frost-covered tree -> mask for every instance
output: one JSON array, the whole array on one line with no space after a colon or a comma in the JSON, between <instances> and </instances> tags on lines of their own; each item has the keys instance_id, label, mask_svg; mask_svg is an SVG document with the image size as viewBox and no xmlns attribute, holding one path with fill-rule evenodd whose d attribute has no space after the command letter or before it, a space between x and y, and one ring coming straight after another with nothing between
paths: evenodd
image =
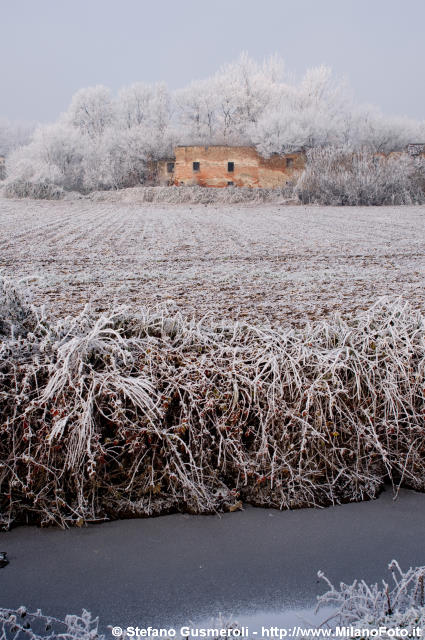
<instances>
[{"instance_id":1,"label":"frost-covered tree","mask_svg":"<svg viewBox=\"0 0 425 640\"><path fill-rule=\"evenodd\" d=\"M84 191L130 186L142 183L147 174L147 162L172 153L175 136L171 122L171 102L169 93L164 85L144 85L138 84L121 90L117 98L113 99L109 90L101 86L80 90L73 98L69 108L54 125L39 127L28 146L12 154L8 162L9 182L18 183L18 193L23 192L22 183L51 183L65 189Z\"/></svg>"},{"instance_id":2,"label":"frost-covered tree","mask_svg":"<svg viewBox=\"0 0 425 640\"><path fill-rule=\"evenodd\" d=\"M35 124L22 122L12 122L5 118L0 118L0 156L6 156L18 147L28 144L35 129Z\"/></svg>"},{"instance_id":3,"label":"frost-covered tree","mask_svg":"<svg viewBox=\"0 0 425 640\"><path fill-rule=\"evenodd\" d=\"M177 92L175 97L178 120L185 138L190 141L207 141L214 143L250 143L255 126L264 111L272 106L280 90L280 83L283 73L283 67L278 58L272 57L260 65L243 53L235 62L222 66L215 75L208 79L192 83L184 89Z\"/></svg>"},{"instance_id":4,"label":"frost-covered tree","mask_svg":"<svg viewBox=\"0 0 425 640\"><path fill-rule=\"evenodd\" d=\"M101 85L100 85L79 90L73 97L69 108L65 116L65 121L82 133L94 138L102 135L106 128L112 124L114 120L114 109L110 89Z\"/></svg>"},{"instance_id":5,"label":"frost-covered tree","mask_svg":"<svg viewBox=\"0 0 425 640\"><path fill-rule=\"evenodd\" d=\"M208 80L204 81L194 82L187 87L176 92L175 97L175 102L180 124L182 139L187 142L192 143L206 143L217 139L218 133L218 105L212 82Z\"/></svg>"},{"instance_id":6,"label":"frost-covered tree","mask_svg":"<svg viewBox=\"0 0 425 640\"><path fill-rule=\"evenodd\" d=\"M281 86L280 95L273 108L263 112L257 127L257 147L259 151L267 155L303 148L319 147L334 144L341 144L344 140L347 116L352 107L351 97L344 80L335 79L329 67L321 66L317 68L308 70L300 83L289 86Z\"/></svg>"},{"instance_id":7,"label":"frost-covered tree","mask_svg":"<svg viewBox=\"0 0 425 640\"><path fill-rule=\"evenodd\" d=\"M131 129L142 126L155 129L158 134L163 134L170 125L171 115L171 100L169 92L164 84L148 85L140 83L136 83L120 90L116 103L116 107L118 119L118 123L121 128Z\"/></svg>"},{"instance_id":8,"label":"frost-covered tree","mask_svg":"<svg viewBox=\"0 0 425 640\"><path fill-rule=\"evenodd\" d=\"M420 123L414 120L404 117L391 117L385 116L375 107L371 106L367 107L363 106L353 110L351 118L351 129L349 138L352 139L357 147L366 148L376 152L387 153L404 149L409 142L425 140L425 123Z\"/></svg>"},{"instance_id":9,"label":"frost-covered tree","mask_svg":"<svg viewBox=\"0 0 425 640\"><path fill-rule=\"evenodd\" d=\"M50 182L66 188L76 189L83 187L83 180L81 162L84 155L84 140L77 130L59 121L55 124L39 127L35 132L29 145L20 148L11 153L8 159L8 176L13 180L35 182Z\"/></svg>"}]
</instances>

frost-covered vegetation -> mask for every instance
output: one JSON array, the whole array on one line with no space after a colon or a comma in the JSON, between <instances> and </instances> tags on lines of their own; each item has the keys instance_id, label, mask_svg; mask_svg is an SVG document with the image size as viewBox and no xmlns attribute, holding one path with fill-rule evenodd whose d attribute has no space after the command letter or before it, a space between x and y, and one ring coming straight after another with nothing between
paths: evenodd
<instances>
[{"instance_id":1,"label":"frost-covered vegetation","mask_svg":"<svg viewBox=\"0 0 425 640\"><path fill-rule=\"evenodd\" d=\"M47 181L16 180L6 184L4 190L4 195L9 198L24 198L52 200L59 200L63 198L65 194L63 188Z\"/></svg>"},{"instance_id":2,"label":"frost-covered vegetation","mask_svg":"<svg viewBox=\"0 0 425 640\"><path fill-rule=\"evenodd\" d=\"M216 325L188 320L163 308L130 314L124 308L97 315L86 309L77 316L53 321L29 305L10 281L1 281L0 406L0 499L1 525L6 528L19 521L66 526L107 519L183 511L205 513L239 508L241 501L283 509L334 504L376 497L385 481L424 491L425 318L402 302L383 302L345 322L339 316L299 329L274 329L241 324Z\"/></svg>"},{"instance_id":3,"label":"frost-covered vegetation","mask_svg":"<svg viewBox=\"0 0 425 640\"><path fill-rule=\"evenodd\" d=\"M319 626L330 628L335 634L336 626L350 628L351 632L346 637L364 637L382 627L379 637L417 637L417 629L423 629L425 624L424 588L425 570L424 566L402 571L397 561L393 560L388 567L392 577L392 586L382 579L382 585L375 584L369 585L363 580L356 580L350 585L341 583L339 589L335 588L328 578L320 570L317 575L327 583L329 590L318 598L317 610L323 607L331 607L335 612ZM64 620L45 615L39 610L33 612L22 606L15 610L0 608L0 638L18 640L41 640L45 638L61 638L65 640L104 640L105 636L99 632L99 620L84 609L81 616L68 614ZM237 628L237 623L224 619L220 616L210 627L221 629ZM121 637L127 637L125 630ZM383 628L390 631L384 633Z\"/></svg>"},{"instance_id":4,"label":"frost-covered vegetation","mask_svg":"<svg viewBox=\"0 0 425 640\"><path fill-rule=\"evenodd\" d=\"M0 118L0 156L6 156L19 147L29 144L30 141L35 129L35 124L23 122L13 122L5 118Z\"/></svg>"},{"instance_id":5,"label":"frost-covered vegetation","mask_svg":"<svg viewBox=\"0 0 425 640\"><path fill-rule=\"evenodd\" d=\"M293 198L293 187L270 189L255 189L244 187L231 187L224 189L207 189L198 186L166 187L151 187L137 187L115 191L104 191L91 193L86 197L92 201L99 202L124 202L138 204L149 202L156 203L181 204L185 203L204 204L230 204L241 203L286 202Z\"/></svg>"},{"instance_id":6,"label":"frost-covered vegetation","mask_svg":"<svg viewBox=\"0 0 425 640\"><path fill-rule=\"evenodd\" d=\"M15 610L0 608L0 640L40 640L44 639L79 640L105 640L106 636L98 631L99 622L97 618L93 618L90 612L83 610L81 615L68 614L63 620L50 616L44 615L41 610L31 611L22 606Z\"/></svg>"},{"instance_id":7,"label":"frost-covered vegetation","mask_svg":"<svg viewBox=\"0 0 425 640\"><path fill-rule=\"evenodd\" d=\"M48 196L47 183L64 189L84 192L137 185L149 179L149 162L172 155L175 144L253 144L262 155L319 147L348 145L352 149L365 148L371 152L386 152L403 149L408 142L425 140L425 124L404 118L385 117L376 109L355 104L344 82L334 77L330 69L323 66L309 70L299 82L291 81L289 75L285 74L282 61L274 56L260 65L243 53L238 60L223 67L210 78L192 83L186 88L171 93L165 85L148 85L137 83L122 89L115 97L104 85L83 89L75 94L67 111L55 123L37 129L30 144L12 153L8 159L9 183L17 183L17 191L10 187L8 193L15 196L28 190L27 182L43 185L40 190L34 189L31 195Z\"/></svg>"},{"instance_id":8,"label":"frost-covered vegetation","mask_svg":"<svg viewBox=\"0 0 425 640\"><path fill-rule=\"evenodd\" d=\"M325 205L401 205L425 202L425 157L410 157L406 154L395 154L385 157L378 157L364 150L359 151L343 148L328 147L312 149L308 152L306 168L296 186L296 192L303 203L313 202Z\"/></svg>"},{"instance_id":9,"label":"frost-covered vegetation","mask_svg":"<svg viewBox=\"0 0 425 640\"><path fill-rule=\"evenodd\" d=\"M390 633L381 632L380 637L400 637L400 633L394 632L398 628L406 632L408 637L417 637L417 628L423 629L425 625L425 599L424 592L425 566L413 568L403 572L397 561L393 560L388 567L391 573L392 585L383 580L381 585L375 584L369 585L363 580L356 580L350 585L341 583L338 590L322 572L317 573L319 577L325 580L330 589L318 599L318 607L330 607L335 610L327 622L331 627L339 626L352 627L356 630L365 630L364 635L354 632L353 637L364 637L367 633L380 627L385 627Z\"/></svg>"}]
</instances>

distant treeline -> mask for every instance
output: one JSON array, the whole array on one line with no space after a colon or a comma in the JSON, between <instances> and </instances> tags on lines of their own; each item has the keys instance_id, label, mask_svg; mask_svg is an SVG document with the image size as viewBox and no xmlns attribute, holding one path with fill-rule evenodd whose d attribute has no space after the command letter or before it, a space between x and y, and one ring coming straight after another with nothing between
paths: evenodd
<instances>
[{"instance_id":1,"label":"distant treeline","mask_svg":"<svg viewBox=\"0 0 425 640\"><path fill-rule=\"evenodd\" d=\"M409 142L419 142L425 139L425 123L403 118L385 117L376 108L360 106L354 103L345 82L334 77L331 70L323 66L309 70L299 82L288 82L282 61L274 56L260 65L243 53L236 61L223 67L212 77L192 83L183 89L171 93L165 85L149 85L138 83L121 89L115 97L107 87L99 86L82 89L75 94L68 109L55 123L37 128L30 143L9 154L7 165L8 181L55 185L62 189L83 192L132 186L143 183L146 179L148 162L172 155L175 144L253 144L264 156L301 149L322 148L332 146L386 153L403 149Z\"/></svg>"}]
</instances>

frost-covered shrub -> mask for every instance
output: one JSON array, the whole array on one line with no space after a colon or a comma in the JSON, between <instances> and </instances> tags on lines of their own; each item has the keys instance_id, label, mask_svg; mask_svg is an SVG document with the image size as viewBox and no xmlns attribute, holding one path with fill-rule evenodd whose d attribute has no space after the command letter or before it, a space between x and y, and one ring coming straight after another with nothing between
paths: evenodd
<instances>
[{"instance_id":1,"label":"frost-covered shrub","mask_svg":"<svg viewBox=\"0 0 425 640\"><path fill-rule=\"evenodd\" d=\"M64 198L64 190L60 187L54 184L47 182L36 182L20 180L10 181L5 185L3 192L6 198L30 198L35 199L58 200Z\"/></svg>"},{"instance_id":2,"label":"frost-covered shrub","mask_svg":"<svg viewBox=\"0 0 425 640\"><path fill-rule=\"evenodd\" d=\"M368 151L353 151L352 149L328 147L312 149L307 152L307 165L296 186L295 192L303 203L316 203L326 205L399 205L425 202L424 180L425 164L424 159L414 159L404 154L394 154L387 156L373 154Z\"/></svg>"},{"instance_id":3,"label":"frost-covered shrub","mask_svg":"<svg viewBox=\"0 0 425 640\"><path fill-rule=\"evenodd\" d=\"M8 279L0 277L0 339L9 336L15 337L21 335L26 335L36 327L38 321L35 313L30 304L30 296L29 292L19 285Z\"/></svg>"},{"instance_id":4,"label":"frost-covered shrub","mask_svg":"<svg viewBox=\"0 0 425 640\"><path fill-rule=\"evenodd\" d=\"M420 157L412 158L411 162L413 168L411 178L412 182L418 190L418 192L424 196L425 192L425 157ZM424 198L419 197L418 201L424 202Z\"/></svg>"},{"instance_id":5,"label":"frost-covered shrub","mask_svg":"<svg viewBox=\"0 0 425 640\"><path fill-rule=\"evenodd\" d=\"M33 612L22 606L15 610L0 608L0 638L4 639L25 640L37 640L59 638L63 640L104 640L105 636L98 632L99 618L93 618L90 612L83 610L81 616L69 614L63 620L50 616L45 615L39 610Z\"/></svg>"},{"instance_id":6,"label":"frost-covered shrub","mask_svg":"<svg viewBox=\"0 0 425 640\"><path fill-rule=\"evenodd\" d=\"M329 588L327 592L318 598L317 610L321 607L330 607L335 610L331 618L326 621L331 627L340 626L350 626L358 630L362 629L369 630L379 627L385 627L390 630L397 628L407 630L410 637L414 636L414 628L425 628L425 601L424 592L425 566L418 567L403 571L395 559L389 564L392 580L392 585L383 580L381 585L375 584L369 585L363 580L356 580L350 585L341 582L338 590L319 570L318 576L325 580ZM381 637L395 637L393 632L388 634L382 632ZM360 637L356 632L355 637Z\"/></svg>"},{"instance_id":7,"label":"frost-covered shrub","mask_svg":"<svg viewBox=\"0 0 425 640\"><path fill-rule=\"evenodd\" d=\"M281 189L254 189L245 187L209 188L194 186L171 187L137 187L130 189L125 189L119 192L96 192L88 196L91 200L98 201L138 203L144 202L178 204L190 203L209 204L228 204L250 202L254 203L280 201L293 197L293 187L288 186Z\"/></svg>"},{"instance_id":8,"label":"frost-covered shrub","mask_svg":"<svg viewBox=\"0 0 425 640\"><path fill-rule=\"evenodd\" d=\"M135 316L123 308L97 315L86 308L80 315L56 321L27 314L4 287L6 300L0 308L7 309L0 344L0 522L6 529L13 522L55 523L64 526L102 519L180 511L202 513L239 508L240 501L283 509L334 504L376 497L386 480L425 491L424 467L425 433L423 418L425 407L425 319L402 302L384 302L346 321L338 316L301 329L277 329L238 324L216 326L185 319L174 308L143 309Z\"/></svg>"}]
</instances>

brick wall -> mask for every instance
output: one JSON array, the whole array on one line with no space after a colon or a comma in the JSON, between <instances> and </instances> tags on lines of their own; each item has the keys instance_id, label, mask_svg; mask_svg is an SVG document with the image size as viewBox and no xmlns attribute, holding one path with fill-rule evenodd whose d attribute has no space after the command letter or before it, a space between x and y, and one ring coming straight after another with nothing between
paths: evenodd
<instances>
[{"instance_id":1,"label":"brick wall","mask_svg":"<svg viewBox=\"0 0 425 640\"><path fill-rule=\"evenodd\" d=\"M219 146L179 146L175 151L174 185L197 185L211 187L228 187L230 182L239 187L249 187L272 188L281 187L296 178L305 165L305 156L300 153L287 154L282 156L276 155L269 158L262 158L254 148L246 146L237 147ZM228 164L233 162L233 172L232 167Z\"/></svg>"}]
</instances>

